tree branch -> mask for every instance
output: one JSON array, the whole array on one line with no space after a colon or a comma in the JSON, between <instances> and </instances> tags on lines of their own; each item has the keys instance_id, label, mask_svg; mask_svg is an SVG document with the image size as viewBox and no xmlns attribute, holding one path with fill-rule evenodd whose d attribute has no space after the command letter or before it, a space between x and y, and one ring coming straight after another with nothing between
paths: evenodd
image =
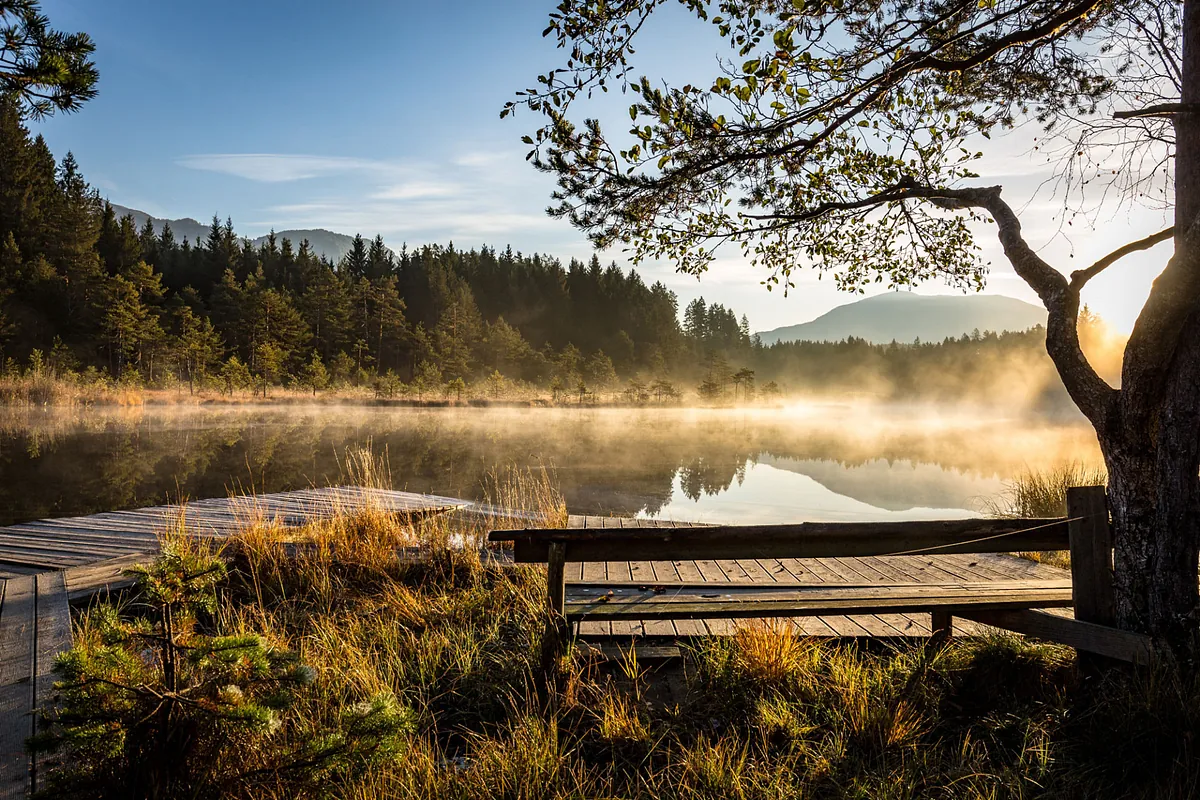
<instances>
[{"instance_id":1,"label":"tree branch","mask_svg":"<svg viewBox=\"0 0 1200 800\"><path fill-rule=\"evenodd\" d=\"M1133 119L1147 117L1173 116L1178 113L1193 113L1200 112L1200 105L1187 103L1165 103L1152 105L1141 109L1118 111L1113 114L1113 119Z\"/></svg>"},{"instance_id":2,"label":"tree branch","mask_svg":"<svg viewBox=\"0 0 1200 800\"><path fill-rule=\"evenodd\" d=\"M1164 241L1171 240L1174 236L1175 230L1173 226L1141 239L1127 244L1115 250L1085 269L1072 272L1070 280L1070 286L1074 291L1079 292L1089 280L1120 259L1132 253L1150 248Z\"/></svg>"}]
</instances>

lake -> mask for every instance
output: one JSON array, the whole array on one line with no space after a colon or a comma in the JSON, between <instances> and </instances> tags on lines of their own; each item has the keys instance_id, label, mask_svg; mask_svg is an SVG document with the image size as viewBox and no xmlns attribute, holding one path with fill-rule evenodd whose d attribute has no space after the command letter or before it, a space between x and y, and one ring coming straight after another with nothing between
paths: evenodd
<instances>
[{"instance_id":1,"label":"lake","mask_svg":"<svg viewBox=\"0 0 1200 800\"><path fill-rule=\"evenodd\" d=\"M800 404L773 410L425 409L346 406L262 406L138 407L126 409L4 411L0 416L0 524L224 495L232 491L277 491L340 482L348 448L369 447L387 462L394 488L482 500L488 472L500 467L547 468L560 486L573 513L637 515L703 522L771 522L952 518L978 514L987 500L1000 496L1013 475L1070 461L1099 462L1095 437L1086 423L913 407Z\"/></svg>"}]
</instances>

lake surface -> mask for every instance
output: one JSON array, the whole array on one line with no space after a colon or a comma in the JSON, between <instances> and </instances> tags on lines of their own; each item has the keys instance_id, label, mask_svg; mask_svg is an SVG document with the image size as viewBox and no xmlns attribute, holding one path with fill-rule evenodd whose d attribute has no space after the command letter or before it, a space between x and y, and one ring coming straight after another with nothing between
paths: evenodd
<instances>
[{"instance_id":1,"label":"lake surface","mask_svg":"<svg viewBox=\"0 0 1200 800\"><path fill-rule=\"evenodd\" d=\"M1017 473L1070 461L1099 462L1095 437L1085 423L988 416L923 408L812 404L774 410L434 409L352 407L204 407L61 411L7 411L0 415L0 524L134 507L249 490L276 491L343 482L347 450L366 446L386 461L394 488L483 500L489 471L511 467L549 469L574 513L639 515L704 522L827 521L950 518L977 514Z\"/></svg>"}]
</instances>

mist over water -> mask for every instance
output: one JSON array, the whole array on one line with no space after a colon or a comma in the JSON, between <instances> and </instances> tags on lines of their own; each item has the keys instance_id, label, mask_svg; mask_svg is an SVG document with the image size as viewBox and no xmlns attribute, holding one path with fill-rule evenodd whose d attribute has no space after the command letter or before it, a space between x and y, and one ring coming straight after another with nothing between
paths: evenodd
<instances>
[{"instance_id":1,"label":"mist over water","mask_svg":"<svg viewBox=\"0 0 1200 800\"><path fill-rule=\"evenodd\" d=\"M394 488L481 500L487 473L495 467L547 468L555 476L573 513L636 515L706 522L742 522L947 518L974 515L1018 473L1071 461L1096 462L1100 458L1093 433L1084 422L994 416L958 406L951 412L928 406L820 404L769 410L603 409L425 409L319 406L145 408L105 410L6 411L0 419L0 525L44 517L75 515L246 491L275 491L339 483L346 450L364 445L387 456Z\"/></svg>"}]
</instances>

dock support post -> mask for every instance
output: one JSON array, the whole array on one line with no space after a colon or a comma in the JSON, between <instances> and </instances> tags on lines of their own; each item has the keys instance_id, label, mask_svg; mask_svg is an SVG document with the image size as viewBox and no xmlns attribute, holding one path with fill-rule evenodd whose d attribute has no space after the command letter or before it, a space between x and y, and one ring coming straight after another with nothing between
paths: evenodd
<instances>
[{"instance_id":1,"label":"dock support post","mask_svg":"<svg viewBox=\"0 0 1200 800\"><path fill-rule=\"evenodd\" d=\"M941 608L931 611L931 634L928 645L931 650L935 650L945 645L953 635L953 615L949 609Z\"/></svg>"},{"instance_id":2,"label":"dock support post","mask_svg":"<svg viewBox=\"0 0 1200 800\"><path fill-rule=\"evenodd\" d=\"M550 610L561 616L565 605L565 566L566 544L562 542L551 542L548 547L547 576Z\"/></svg>"}]
</instances>

